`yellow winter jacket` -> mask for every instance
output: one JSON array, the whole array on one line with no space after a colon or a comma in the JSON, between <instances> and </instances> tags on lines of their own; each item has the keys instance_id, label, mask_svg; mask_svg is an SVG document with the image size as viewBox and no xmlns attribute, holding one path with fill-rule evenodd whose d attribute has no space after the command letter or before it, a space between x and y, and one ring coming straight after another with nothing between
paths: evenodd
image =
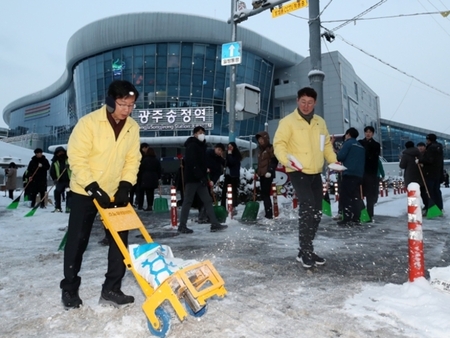
<instances>
[{"instance_id":1,"label":"yellow winter jacket","mask_svg":"<svg viewBox=\"0 0 450 338\"><path fill-rule=\"evenodd\" d=\"M116 141L114 132L107 118L106 106L86 115L79 120L71 134L68 143L67 151L70 167L72 171L70 186L71 190L76 193L86 195L85 187L96 180L101 188L111 196L113 196L117 190L120 181L126 181L134 185L136 182L138 169L140 164L141 156L140 152L139 125L131 118L127 118L125 124Z\"/></svg>"},{"instance_id":2,"label":"yellow winter jacket","mask_svg":"<svg viewBox=\"0 0 450 338\"><path fill-rule=\"evenodd\" d=\"M310 125L296 110L279 121L278 127L275 134L273 143L275 154L280 163L286 167L286 171L290 172L294 171L287 166L288 160L287 156L292 155L301 163L305 174L317 174L322 172L325 158L328 163L335 163L337 159L331 143L329 134L324 119L316 115L313 116ZM325 140L323 150L321 149L320 144L321 134Z\"/></svg>"}]
</instances>

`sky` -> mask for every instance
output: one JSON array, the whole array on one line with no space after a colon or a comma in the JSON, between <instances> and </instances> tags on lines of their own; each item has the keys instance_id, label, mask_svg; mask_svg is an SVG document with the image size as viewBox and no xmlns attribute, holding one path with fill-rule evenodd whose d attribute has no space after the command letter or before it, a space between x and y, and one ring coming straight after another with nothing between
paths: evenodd
<instances>
[{"instance_id":1,"label":"sky","mask_svg":"<svg viewBox=\"0 0 450 338\"><path fill-rule=\"evenodd\" d=\"M450 10L450 0L398 0L394 1L360 0L349 5L349 1L337 0L322 0L320 4L322 26L335 32L336 38L332 43L322 41L322 53L338 50L353 66L357 74L380 98L380 109L382 118L445 133L450 133L450 120L446 119L450 104L448 54L450 38L450 16L445 18L439 14L424 14ZM174 12L199 15L227 22L231 13L231 2L223 0L194 0L178 1L130 0L125 3L113 0L79 1L64 2L51 0L43 2L27 0L6 1L2 7L4 14L0 23L0 45L3 51L0 55L0 113L10 102L43 89L54 83L63 74L66 62L65 54L68 41L75 32L87 24L106 17L133 12ZM239 25L259 33L304 56L309 56L308 7L273 19L268 10L250 18ZM370 12L336 30L345 20L353 19L374 6ZM251 0L245 0L247 7L251 7ZM0 117L0 126L7 126Z\"/></svg>"},{"instance_id":2,"label":"sky","mask_svg":"<svg viewBox=\"0 0 450 338\"><path fill-rule=\"evenodd\" d=\"M210 233L208 225L196 224L197 211L191 211L188 226L195 230L193 235L177 235L171 226L169 213L152 214L139 211L140 218L156 242L169 246L177 259L203 261L209 259L224 281L227 293L223 299L213 298L207 300L207 313L199 318L190 317L182 323L172 315L170 337L265 338L283 337L288 338L343 337L446 338L450 329L450 267L448 263L448 216L433 220L423 219L425 265L430 274L428 279L421 277L410 283L407 279L407 194L394 194L391 188L389 196L380 197L375 209L376 223L349 229L340 228L328 217L324 215L314 243L317 251L328 260L324 266L305 270L295 260L298 242L296 210L292 210L292 201L279 195L280 214L275 221L263 221L262 204L256 225L244 225L238 221L245 207L241 204L234 219L227 218L228 229L218 233ZM62 277L63 252L58 250L69 215L64 213L50 213L53 209L50 203L46 209L38 209L32 217L23 217L30 210L28 203L21 200L16 210L6 208L12 201L8 198L0 195L0 258L0 313L0 337L97 337L120 338L151 337L141 306L146 299L132 274L127 271L121 287L125 293L135 295L135 304L122 310L98 305L98 299L106 267L107 248L96 243L105 236L98 219L94 225L80 275L82 279L80 294L84 306L77 310L65 311L60 301L59 281ZM445 210L450 210L450 189L442 188ZM142 238L132 231L129 236L129 244L143 244ZM337 204L331 194L332 213L337 213ZM447 283L447 289L442 288L442 282ZM7 146L0 143L0 150ZM14 193L18 198L20 190Z\"/></svg>"}]
</instances>

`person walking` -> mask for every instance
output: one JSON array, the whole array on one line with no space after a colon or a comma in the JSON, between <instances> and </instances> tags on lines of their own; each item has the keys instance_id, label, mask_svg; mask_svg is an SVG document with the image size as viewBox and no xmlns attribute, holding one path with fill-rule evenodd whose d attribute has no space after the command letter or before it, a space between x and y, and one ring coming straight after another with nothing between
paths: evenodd
<instances>
[{"instance_id":1,"label":"person walking","mask_svg":"<svg viewBox=\"0 0 450 338\"><path fill-rule=\"evenodd\" d=\"M82 264L83 255L88 245L93 223L98 211L93 201L95 199L102 208L109 208L112 196L116 207L126 206L129 202L129 193L136 180L141 157L139 150L139 125L133 119L129 118L139 94L135 87L128 81L116 80L109 84L105 106L82 117L75 126L68 141L67 153L72 174L70 182L70 187L72 192L71 203L71 211L68 222L67 239L64 251L64 263L63 267L64 277L59 284L62 291L62 303L66 309L79 308L82 304L79 292L81 281L79 274ZM101 292L99 302L117 307L125 306L134 302L134 297L123 293L121 289L126 267L123 261L124 257L109 231L107 231L109 242L107 270ZM128 248L128 231L120 231L119 235L124 245Z\"/></svg>"},{"instance_id":2,"label":"person walking","mask_svg":"<svg viewBox=\"0 0 450 338\"><path fill-rule=\"evenodd\" d=\"M322 179L321 175L325 159L329 164L337 162L326 124L323 118L314 114L317 97L317 92L312 88L306 87L299 90L297 94L297 108L290 114L280 120L274 139L274 152L279 162L285 166L299 202L299 240L300 246L299 253L296 259L306 268L325 264L326 260L315 253L313 243L322 215Z\"/></svg>"},{"instance_id":3,"label":"person walking","mask_svg":"<svg viewBox=\"0 0 450 338\"><path fill-rule=\"evenodd\" d=\"M361 209L361 186L364 173L365 155L365 148L356 140L360 133L353 127L347 130L344 136L345 140L342 147L337 154L337 160L341 162L348 169L342 172L342 179L340 193L340 200L342 204L343 219L337 222L338 225L343 226L350 226L361 225L360 221Z\"/></svg>"},{"instance_id":4,"label":"person walking","mask_svg":"<svg viewBox=\"0 0 450 338\"><path fill-rule=\"evenodd\" d=\"M365 138L358 141L365 149L365 161L363 181L362 186L363 194L366 198L366 206L368 214L370 218L369 222L373 222L374 210L374 206L378 199L379 189L378 166L381 147L379 143L373 139L375 129L371 126L366 126L364 129Z\"/></svg>"},{"instance_id":5,"label":"person walking","mask_svg":"<svg viewBox=\"0 0 450 338\"><path fill-rule=\"evenodd\" d=\"M223 168L225 164L225 160L223 156L225 150L225 146L221 143L217 143L213 149L207 149L206 156L206 161L208 176L212 184L212 186L209 191L211 195L214 194L213 189L214 185L216 184L223 172ZM202 205L199 210L198 223L202 224L209 223L210 221L207 216L205 207Z\"/></svg>"},{"instance_id":6,"label":"person walking","mask_svg":"<svg viewBox=\"0 0 450 338\"><path fill-rule=\"evenodd\" d=\"M193 130L193 135L188 138L184 144L186 148L185 156L184 175L183 175L185 186L183 202L179 221L178 232L188 234L193 233L193 230L187 227L187 222L190 209L194 200L195 194L198 194L206 210L206 213L211 222L210 232L222 230L228 227L219 223L214 213L211 196L209 190L207 175L206 154L205 129L201 126L196 126Z\"/></svg>"},{"instance_id":7,"label":"person walking","mask_svg":"<svg viewBox=\"0 0 450 338\"><path fill-rule=\"evenodd\" d=\"M30 207L33 208L35 207L36 199L37 195L40 194L40 207L45 209L45 201L44 197L47 189L47 172L50 168L50 163L43 154L43 150L40 148L36 148L34 151L34 155L29 163L27 170L29 174L35 173L33 177L29 176L30 196L31 203Z\"/></svg>"},{"instance_id":8,"label":"person walking","mask_svg":"<svg viewBox=\"0 0 450 338\"><path fill-rule=\"evenodd\" d=\"M54 182L55 186L54 194L55 210L52 212L63 212L61 205L62 194L70 187L70 181L71 171L69 167L68 159L66 151L63 147L57 147L54 152L54 156L52 159L52 163L50 169L50 175ZM70 213L70 190L67 194L66 208L65 209L66 213Z\"/></svg>"},{"instance_id":9,"label":"person walking","mask_svg":"<svg viewBox=\"0 0 450 338\"><path fill-rule=\"evenodd\" d=\"M436 206L441 210L443 210L443 203L442 194L440 189L440 185L442 181L443 171L443 149L442 144L437 142L437 135L431 133L426 136L426 142L427 144L426 149L422 157L418 161L418 163L423 165L423 173L425 178L425 182L431 199L435 202Z\"/></svg>"},{"instance_id":10,"label":"person walking","mask_svg":"<svg viewBox=\"0 0 450 338\"><path fill-rule=\"evenodd\" d=\"M234 208L239 204L239 196L240 174L240 170L241 166L242 156L235 142L230 142L227 147L226 160L225 175L224 182L222 190L221 205L227 208L227 189L229 183L232 187L233 207Z\"/></svg>"},{"instance_id":11,"label":"person walking","mask_svg":"<svg viewBox=\"0 0 450 338\"><path fill-rule=\"evenodd\" d=\"M399 167L404 170L403 174L404 180L406 187L413 182L418 184L422 187L424 185L420 173L418 166L416 163L416 159L420 158L420 151L414 145L413 141L407 141L405 144L405 150L403 150L401 158L399 163Z\"/></svg>"},{"instance_id":12,"label":"person walking","mask_svg":"<svg viewBox=\"0 0 450 338\"><path fill-rule=\"evenodd\" d=\"M265 131L261 131L256 134L255 137L258 143L259 152L258 153L258 167L256 173L260 181L260 195L263 201L265 214L265 219L273 219L273 209L271 197L272 193L272 183L275 176L275 171L279 162L274 154L273 146L270 142L269 134Z\"/></svg>"},{"instance_id":13,"label":"person walking","mask_svg":"<svg viewBox=\"0 0 450 338\"><path fill-rule=\"evenodd\" d=\"M14 199L14 191L17 187L17 167L15 163L16 162L11 162L8 167L8 168L5 169L5 174L7 179L6 182L5 188L8 192L8 195L10 199Z\"/></svg>"},{"instance_id":14,"label":"person walking","mask_svg":"<svg viewBox=\"0 0 450 338\"><path fill-rule=\"evenodd\" d=\"M144 196L146 197L147 201L147 207L145 211L153 211L154 191L157 187L158 189L159 181L161 178L161 164L160 160L156 156L156 154L153 148L147 147L146 151L144 152L139 169L138 176L138 189L137 198L138 210L143 210Z\"/></svg>"}]
</instances>

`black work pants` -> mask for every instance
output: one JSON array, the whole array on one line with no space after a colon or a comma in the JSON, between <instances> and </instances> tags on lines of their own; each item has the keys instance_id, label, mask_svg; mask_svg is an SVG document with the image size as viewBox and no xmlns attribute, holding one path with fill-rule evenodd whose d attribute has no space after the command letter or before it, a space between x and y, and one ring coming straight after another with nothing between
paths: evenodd
<instances>
[{"instance_id":1,"label":"black work pants","mask_svg":"<svg viewBox=\"0 0 450 338\"><path fill-rule=\"evenodd\" d=\"M73 291L78 290L82 279L77 275L81 268L83 256L88 244L93 224L97 211L93 201L92 197L79 194L72 192L71 203L71 212L69 217L67 239L64 251L64 277L59 286L64 290ZM109 231L106 231L106 235L109 241L108 262L108 266L103 286L103 290L107 291L120 289L122 279L125 273L126 268L123 260L124 258L121 252ZM122 231L119 235L125 246L128 247L128 231Z\"/></svg>"},{"instance_id":2,"label":"black work pants","mask_svg":"<svg viewBox=\"0 0 450 338\"><path fill-rule=\"evenodd\" d=\"M139 187L138 189L136 198L137 200L138 209L143 209L144 197L146 197L147 201L147 209L152 208L153 208L154 198L154 189L147 188L147 189L143 187Z\"/></svg>"},{"instance_id":3,"label":"black work pants","mask_svg":"<svg viewBox=\"0 0 450 338\"><path fill-rule=\"evenodd\" d=\"M61 206L61 202L62 194L64 194L65 190L65 189L69 187L69 182L60 182L58 181L55 186L54 195L55 204L55 209L62 209ZM66 207L69 207L69 204L70 194L67 194L67 198Z\"/></svg>"},{"instance_id":4,"label":"black work pants","mask_svg":"<svg viewBox=\"0 0 450 338\"><path fill-rule=\"evenodd\" d=\"M299 204L299 236L300 250L314 252L313 242L322 216L322 202L323 194L322 179L320 174L313 174L311 175L300 172L290 172L289 176L297 196Z\"/></svg>"},{"instance_id":5,"label":"black work pants","mask_svg":"<svg viewBox=\"0 0 450 338\"><path fill-rule=\"evenodd\" d=\"M272 193L272 185L273 179L272 177L268 178L264 177L260 177L260 194L261 198L263 201L265 212L265 217L270 219L273 218L273 209L271 197Z\"/></svg>"},{"instance_id":6,"label":"black work pants","mask_svg":"<svg viewBox=\"0 0 450 338\"><path fill-rule=\"evenodd\" d=\"M186 226L190 210L196 194L197 194L203 203L203 207L205 208L206 214L209 219L211 224L214 225L221 224L217 221L212 204L212 199L207 187L200 182L189 182L191 183L186 183L185 187L183 203L180 216L180 220L179 224L182 228Z\"/></svg>"},{"instance_id":7,"label":"black work pants","mask_svg":"<svg viewBox=\"0 0 450 338\"><path fill-rule=\"evenodd\" d=\"M377 201L379 192L379 182L377 174L365 174L363 177L363 181L362 186L363 194L366 199L366 208L371 219L373 218L374 212L374 206Z\"/></svg>"},{"instance_id":8,"label":"black work pants","mask_svg":"<svg viewBox=\"0 0 450 338\"><path fill-rule=\"evenodd\" d=\"M350 221L359 222L360 218L361 210L361 200L360 187L362 182L362 178L356 176L348 175L343 175L340 190L340 202L342 203L343 213L343 221Z\"/></svg>"}]
</instances>

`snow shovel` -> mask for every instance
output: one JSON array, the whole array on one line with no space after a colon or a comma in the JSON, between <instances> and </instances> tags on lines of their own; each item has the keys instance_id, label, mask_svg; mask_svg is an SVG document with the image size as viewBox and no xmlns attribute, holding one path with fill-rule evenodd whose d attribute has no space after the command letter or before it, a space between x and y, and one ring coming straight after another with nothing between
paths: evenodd
<instances>
[{"instance_id":1,"label":"snow shovel","mask_svg":"<svg viewBox=\"0 0 450 338\"><path fill-rule=\"evenodd\" d=\"M430 197L430 194L425 181L421 167L419 163L417 163L426 192L428 197L428 201L427 212L426 217L429 219L437 217L444 215L443 214L441 210Z\"/></svg>"},{"instance_id":2,"label":"snow shovel","mask_svg":"<svg viewBox=\"0 0 450 338\"><path fill-rule=\"evenodd\" d=\"M361 207L360 222L365 223L369 222L371 219L365 206L364 202L364 198L362 190L362 186L360 185L361 203Z\"/></svg>"},{"instance_id":3,"label":"snow shovel","mask_svg":"<svg viewBox=\"0 0 450 338\"><path fill-rule=\"evenodd\" d=\"M214 213L219 223L224 223L226 220L228 214L226 208L223 206L219 206L213 189L210 184L210 179L208 174L208 183L210 187L210 191L213 198L214 205L213 207Z\"/></svg>"},{"instance_id":4,"label":"snow shovel","mask_svg":"<svg viewBox=\"0 0 450 338\"><path fill-rule=\"evenodd\" d=\"M159 192L159 197L154 199L153 211L156 213L163 212L169 212L168 201L167 199L162 197L161 188L161 183L160 181L158 186Z\"/></svg>"},{"instance_id":5,"label":"snow shovel","mask_svg":"<svg viewBox=\"0 0 450 338\"><path fill-rule=\"evenodd\" d=\"M244 211L242 215L241 220L247 222L256 221L257 216L259 211L259 202L256 202L256 176L257 178L256 174L254 178L253 197L253 201L247 202Z\"/></svg>"},{"instance_id":6,"label":"snow shovel","mask_svg":"<svg viewBox=\"0 0 450 338\"><path fill-rule=\"evenodd\" d=\"M18 207L20 200L20 199L22 195L23 194L30 183L32 178L33 178L39 168L38 166L32 175L28 180L27 184L25 186L22 190L19 196L10 203L7 207L7 209L15 209Z\"/></svg>"},{"instance_id":7,"label":"snow shovel","mask_svg":"<svg viewBox=\"0 0 450 338\"><path fill-rule=\"evenodd\" d=\"M63 175L67 168L65 168L61 173L54 184L51 187L44 195L41 200L42 201L44 201L50 192L55 186L56 184L59 180L62 175ZM33 216L40 205L40 203L36 203L36 205L23 217L29 217Z\"/></svg>"},{"instance_id":8,"label":"snow shovel","mask_svg":"<svg viewBox=\"0 0 450 338\"><path fill-rule=\"evenodd\" d=\"M58 248L58 251L60 251L64 250L65 246L67 241L68 231L66 231L64 237L62 239Z\"/></svg>"}]
</instances>

